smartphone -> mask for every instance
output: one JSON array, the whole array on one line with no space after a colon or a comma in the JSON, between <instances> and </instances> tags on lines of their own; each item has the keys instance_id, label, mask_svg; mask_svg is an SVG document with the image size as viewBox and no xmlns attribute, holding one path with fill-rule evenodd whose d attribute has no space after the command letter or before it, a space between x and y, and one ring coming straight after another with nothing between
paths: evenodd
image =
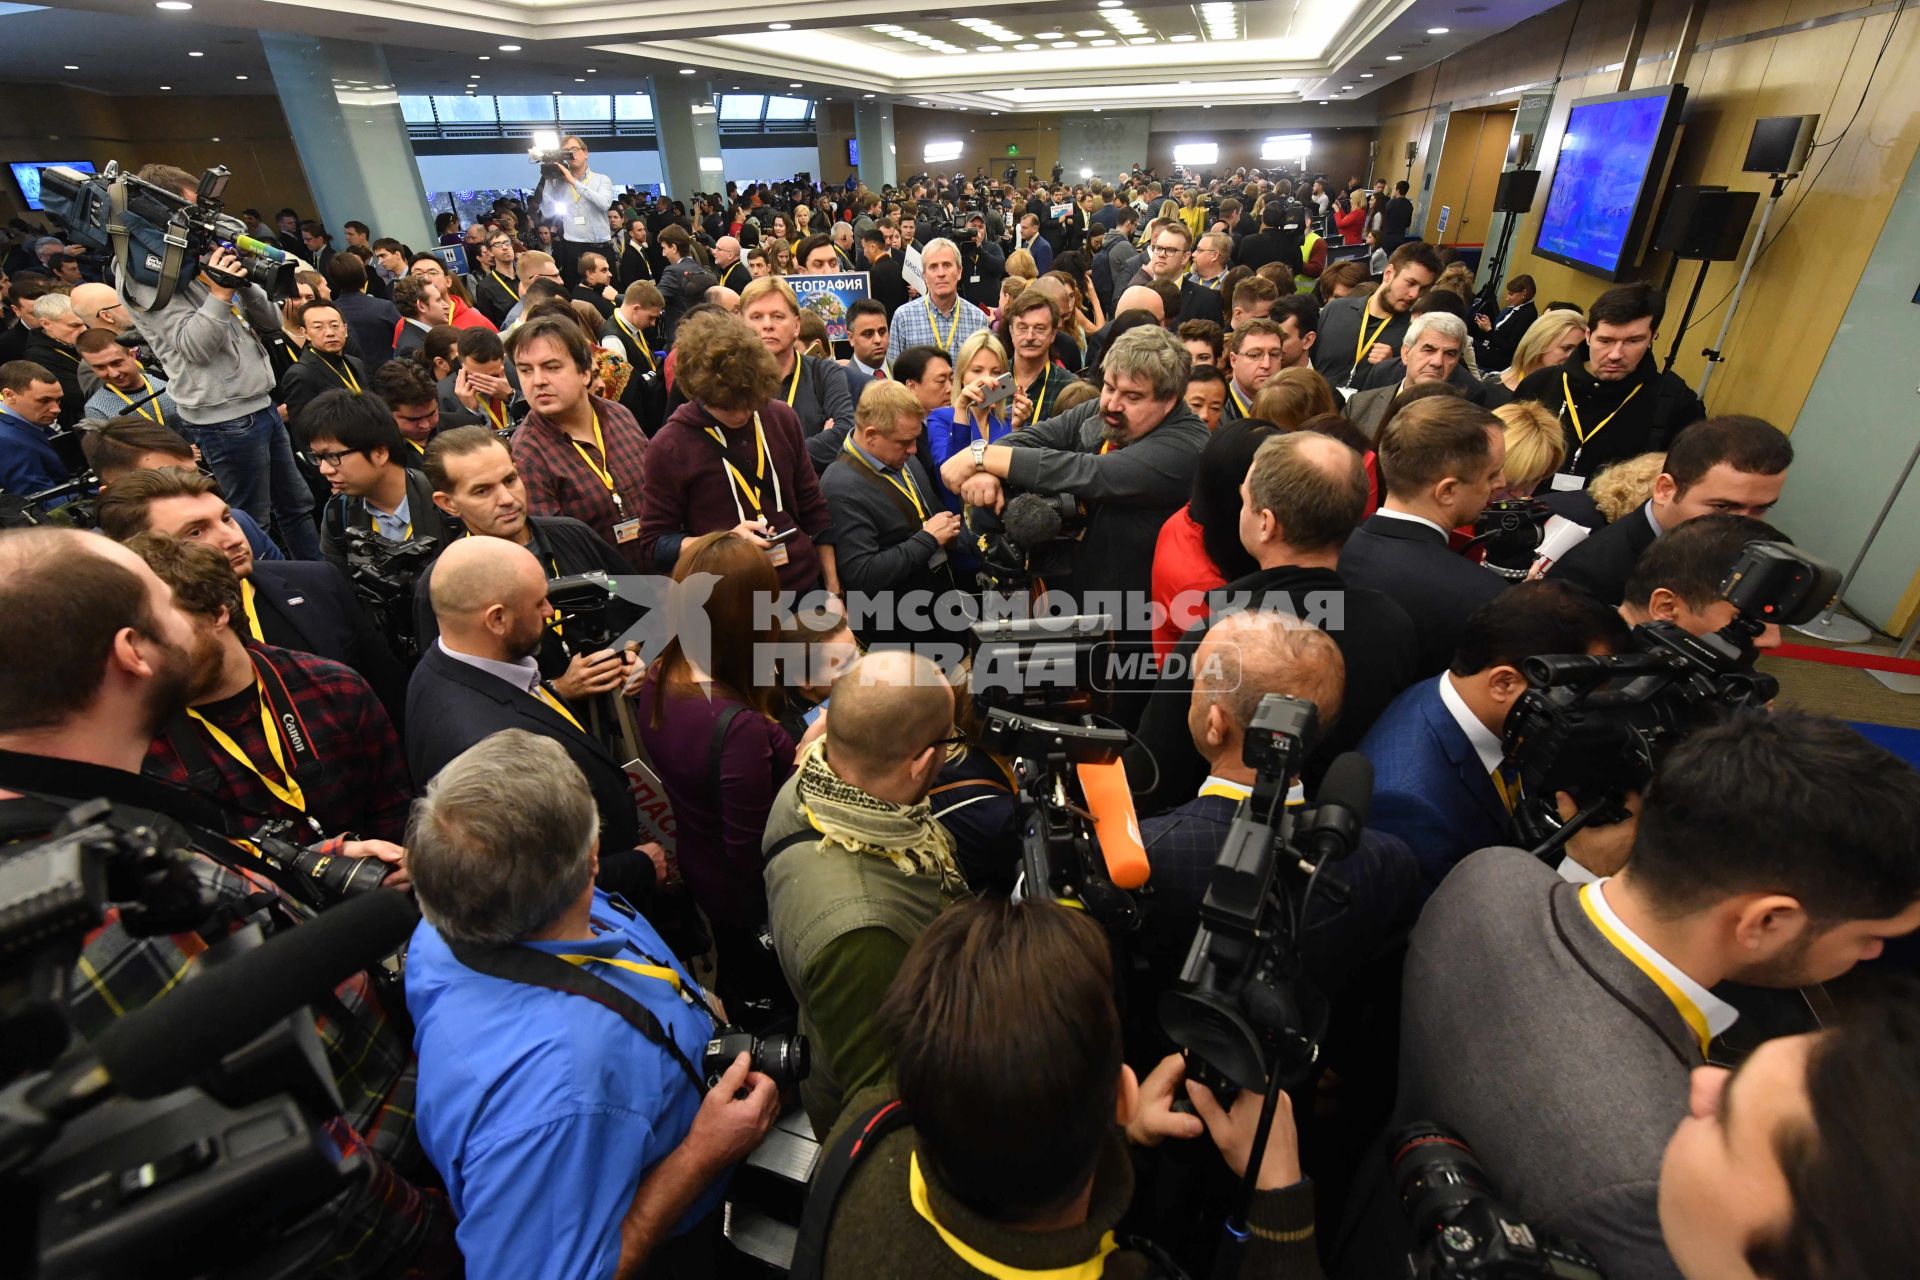
<instances>
[{"instance_id":1,"label":"smartphone","mask_svg":"<svg viewBox=\"0 0 1920 1280\"><path fill-rule=\"evenodd\" d=\"M785 541L799 532L798 527L792 527L778 532L765 535L767 541L775 544Z\"/></svg>"},{"instance_id":2,"label":"smartphone","mask_svg":"<svg viewBox=\"0 0 1920 1280\"><path fill-rule=\"evenodd\" d=\"M1013 373L1010 371L1003 374L984 389L980 402L980 407L984 408L992 406L1012 398L1015 393Z\"/></svg>"}]
</instances>

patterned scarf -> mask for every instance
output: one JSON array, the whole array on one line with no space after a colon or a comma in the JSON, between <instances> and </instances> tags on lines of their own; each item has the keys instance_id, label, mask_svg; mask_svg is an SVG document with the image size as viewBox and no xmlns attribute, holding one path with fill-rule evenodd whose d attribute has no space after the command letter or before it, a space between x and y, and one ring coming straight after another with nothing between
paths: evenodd
<instances>
[{"instance_id":1,"label":"patterned scarf","mask_svg":"<svg viewBox=\"0 0 1920 1280\"><path fill-rule=\"evenodd\" d=\"M944 888L964 889L965 880L953 858L953 838L932 816L930 805L925 800L913 805L900 805L878 799L837 776L825 757L825 739L817 739L804 749L799 759L797 795L806 815L820 834L823 848L836 846L848 852L886 859L904 875L937 874Z\"/></svg>"}]
</instances>

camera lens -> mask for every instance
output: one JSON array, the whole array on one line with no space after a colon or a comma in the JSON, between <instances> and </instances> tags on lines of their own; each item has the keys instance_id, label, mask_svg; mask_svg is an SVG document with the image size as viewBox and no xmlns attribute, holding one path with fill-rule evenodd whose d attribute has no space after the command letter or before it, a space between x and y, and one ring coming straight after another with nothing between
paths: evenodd
<instances>
[{"instance_id":1,"label":"camera lens","mask_svg":"<svg viewBox=\"0 0 1920 1280\"><path fill-rule=\"evenodd\" d=\"M806 1079L810 1071L810 1044L805 1036L797 1034L767 1036L755 1042L752 1063L754 1069L768 1076L782 1086L795 1085Z\"/></svg>"},{"instance_id":2,"label":"camera lens","mask_svg":"<svg viewBox=\"0 0 1920 1280\"><path fill-rule=\"evenodd\" d=\"M317 882L333 898L346 898L381 887L391 870L390 864L373 857L352 857L318 854L304 849L293 859L293 869Z\"/></svg>"},{"instance_id":3,"label":"camera lens","mask_svg":"<svg viewBox=\"0 0 1920 1280\"><path fill-rule=\"evenodd\" d=\"M1441 1125L1423 1122L1398 1131L1391 1142L1393 1179L1408 1220L1419 1239L1425 1239L1437 1232L1460 1206L1492 1194L1489 1179L1463 1138Z\"/></svg>"}]
</instances>

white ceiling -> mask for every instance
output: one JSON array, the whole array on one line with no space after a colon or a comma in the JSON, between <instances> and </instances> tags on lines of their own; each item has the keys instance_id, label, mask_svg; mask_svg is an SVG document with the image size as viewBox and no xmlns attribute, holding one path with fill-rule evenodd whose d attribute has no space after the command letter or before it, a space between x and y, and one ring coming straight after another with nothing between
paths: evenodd
<instances>
[{"instance_id":1,"label":"white ceiling","mask_svg":"<svg viewBox=\"0 0 1920 1280\"><path fill-rule=\"evenodd\" d=\"M13 82L61 82L112 93L271 93L272 81L255 32L271 29L385 45L395 93L454 93L471 84L486 94L644 92L647 78L691 72L716 89L882 99L1008 113L1099 107L1197 108L1205 104L1357 101L1388 82L1547 8L1556 0L1274 0L1180 4L1101 0L944 0L940 8L905 12L890 0L740 0L716 24L713 0L467 0L457 7L432 0L195 0L192 12L160 12L150 0L64 0L45 9L0 3L0 75Z\"/></svg>"}]
</instances>

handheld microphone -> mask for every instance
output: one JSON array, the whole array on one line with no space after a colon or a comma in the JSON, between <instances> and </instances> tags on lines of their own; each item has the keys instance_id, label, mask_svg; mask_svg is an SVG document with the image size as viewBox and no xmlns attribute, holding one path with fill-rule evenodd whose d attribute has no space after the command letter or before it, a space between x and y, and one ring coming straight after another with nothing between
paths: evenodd
<instances>
[{"instance_id":1,"label":"handheld microphone","mask_svg":"<svg viewBox=\"0 0 1920 1280\"><path fill-rule=\"evenodd\" d=\"M303 1007L330 996L340 983L386 958L406 942L420 916L411 898L399 890L379 889L351 898L312 920L275 935L252 950L202 970L158 1002L114 1022L28 1095L30 1103L54 1118L75 1113L112 1093L138 1099L156 1098L191 1084L195 1076Z\"/></svg>"},{"instance_id":2,"label":"handheld microphone","mask_svg":"<svg viewBox=\"0 0 1920 1280\"><path fill-rule=\"evenodd\" d=\"M1359 752L1347 752L1337 757L1328 768L1317 794L1318 803L1307 836L1309 849L1317 863L1346 858L1357 846L1369 811L1375 773L1370 760Z\"/></svg>"},{"instance_id":3,"label":"handheld microphone","mask_svg":"<svg viewBox=\"0 0 1920 1280\"><path fill-rule=\"evenodd\" d=\"M278 246L267 243L250 236L242 234L234 237L233 242L237 248L266 258L277 263L292 261L292 256Z\"/></svg>"},{"instance_id":4,"label":"handheld microphone","mask_svg":"<svg viewBox=\"0 0 1920 1280\"><path fill-rule=\"evenodd\" d=\"M1137 889L1148 881L1150 869L1123 763L1116 760L1106 763L1079 763L1076 768L1110 881L1122 890Z\"/></svg>"}]
</instances>

